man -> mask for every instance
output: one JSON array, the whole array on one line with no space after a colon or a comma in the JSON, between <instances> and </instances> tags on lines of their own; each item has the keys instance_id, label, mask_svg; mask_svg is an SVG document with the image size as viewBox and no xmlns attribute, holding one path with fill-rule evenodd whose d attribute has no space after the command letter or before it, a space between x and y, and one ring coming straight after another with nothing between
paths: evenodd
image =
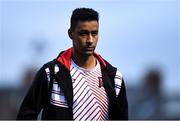
<instances>
[{"instance_id":1,"label":"man","mask_svg":"<svg viewBox=\"0 0 180 121\"><path fill-rule=\"evenodd\" d=\"M99 55L93 51L95 50L98 39L99 25L99 17L98 12L90 8L78 8L73 11L71 18L71 25L68 31L69 36L72 41L73 47L66 50L60 53L58 57L52 61L44 65L39 71L36 76L32 85L21 106L18 114L17 119L36 119L39 113L43 108L42 119L58 119L81 120L101 120L124 119L128 119L128 107L124 82L121 74L116 68L111 65Z\"/></svg>"}]
</instances>

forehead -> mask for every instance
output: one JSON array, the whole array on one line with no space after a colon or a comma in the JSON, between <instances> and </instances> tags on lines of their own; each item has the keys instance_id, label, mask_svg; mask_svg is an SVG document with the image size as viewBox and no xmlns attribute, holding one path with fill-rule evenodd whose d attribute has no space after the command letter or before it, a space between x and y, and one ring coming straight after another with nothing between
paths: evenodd
<instances>
[{"instance_id":1,"label":"forehead","mask_svg":"<svg viewBox=\"0 0 180 121\"><path fill-rule=\"evenodd\" d=\"M76 26L75 29L79 29L78 30L80 29L91 30L97 30L99 26L99 23L97 21L93 20L94 21L78 21Z\"/></svg>"}]
</instances>

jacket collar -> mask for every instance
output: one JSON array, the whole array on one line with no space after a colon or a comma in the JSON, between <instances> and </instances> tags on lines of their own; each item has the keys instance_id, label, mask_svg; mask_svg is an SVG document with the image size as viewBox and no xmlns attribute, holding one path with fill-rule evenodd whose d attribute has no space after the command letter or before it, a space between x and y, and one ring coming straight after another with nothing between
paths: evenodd
<instances>
[{"instance_id":1,"label":"jacket collar","mask_svg":"<svg viewBox=\"0 0 180 121\"><path fill-rule=\"evenodd\" d=\"M67 68L70 72L71 61L71 57L73 52L73 48L72 47L68 49L63 52L59 55L57 59L58 61L59 62L66 67L66 70ZM98 54L96 53L92 54L96 57L102 66L102 68L105 68L106 66L106 64L102 57Z\"/></svg>"}]
</instances>

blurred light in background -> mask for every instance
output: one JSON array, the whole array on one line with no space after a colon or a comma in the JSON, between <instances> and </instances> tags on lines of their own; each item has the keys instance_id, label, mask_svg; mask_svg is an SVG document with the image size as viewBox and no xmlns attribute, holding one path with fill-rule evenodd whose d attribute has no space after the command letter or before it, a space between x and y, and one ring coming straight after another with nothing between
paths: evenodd
<instances>
[{"instance_id":1,"label":"blurred light in background","mask_svg":"<svg viewBox=\"0 0 180 121\"><path fill-rule=\"evenodd\" d=\"M180 119L178 112L180 112L180 108L178 108L180 100L180 73L180 44L179 39L180 35L179 30L180 26L180 22L179 18L180 14L180 2L177 0L118 0L102 0L98 1L94 0L71 0L67 1L63 0L1 0L0 3L0 64L0 94L1 98L0 107L2 107L0 111L0 119L14 119L20 104L29 86L36 71L45 63L51 60L57 56L59 52L71 46L71 41L68 37L67 32L69 26L72 10L78 7L91 7L100 12L100 33L97 51L106 59L115 66L118 67L123 74L126 82L128 99L129 99L129 109L130 119Z\"/></svg>"}]
</instances>

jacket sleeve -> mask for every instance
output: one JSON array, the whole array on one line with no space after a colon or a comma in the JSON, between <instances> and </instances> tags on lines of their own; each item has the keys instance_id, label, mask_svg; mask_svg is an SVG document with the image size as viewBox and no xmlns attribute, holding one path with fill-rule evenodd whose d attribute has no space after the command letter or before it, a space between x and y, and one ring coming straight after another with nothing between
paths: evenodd
<instances>
[{"instance_id":1,"label":"jacket sleeve","mask_svg":"<svg viewBox=\"0 0 180 121\"><path fill-rule=\"evenodd\" d=\"M121 88L119 94L117 98L117 106L119 114L118 116L120 117L117 119L128 120L128 103L126 93L126 89L125 84L123 78L122 80Z\"/></svg>"},{"instance_id":2,"label":"jacket sleeve","mask_svg":"<svg viewBox=\"0 0 180 121\"><path fill-rule=\"evenodd\" d=\"M39 113L43 107L46 101L47 93L47 89L48 91L47 86L48 88L47 83L48 83L47 79L47 76L44 68L42 67L37 73L35 76L35 77L29 90L28 91L28 92L25 97L21 105L17 116L17 120L21 119L25 120L23 119L29 119L34 120L32 119L36 120L38 116Z\"/></svg>"},{"instance_id":3,"label":"jacket sleeve","mask_svg":"<svg viewBox=\"0 0 180 121\"><path fill-rule=\"evenodd\" d=\"M116 94L116 96L114 104L115 104L114 107L115 111L114 109L114 114L113 114L116 120L128 120L128 103L126 93L126 89L124 80L121 72L117 69L114 71L116 71L114 77L114 86Z\"/></svg>"}]
</instances>

